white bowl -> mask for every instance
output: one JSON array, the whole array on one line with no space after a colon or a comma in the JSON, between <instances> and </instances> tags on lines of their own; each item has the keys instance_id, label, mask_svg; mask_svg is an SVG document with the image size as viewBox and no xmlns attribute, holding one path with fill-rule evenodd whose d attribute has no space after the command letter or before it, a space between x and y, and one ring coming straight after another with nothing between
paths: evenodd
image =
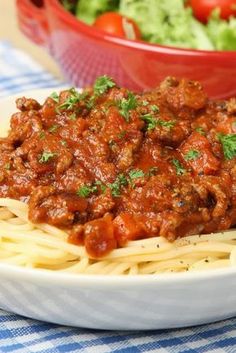
<instances>
[{"instance_id":1,"label":"white bowl","mask_svg":"<svg viewBox=\"0 0 236 353\"><path fill-rule=\"evenodd\" d=\"M40 270L19 268L7 265L0 265L1 284L0 289L0 308L28 317L59 324L90 328L114 330L142 330L172 328L189 326L207 323L231 317L236 315L236 273L235 269L214 270L203 273L183 273L154 276L107 276L64 274Z\"/></svg>"},{"instance_id":2,"label":"white bowl","mask_svg":"<svg viewBox=\"0 0 236 353\"><path fill-rule=\"evenodd\" d=\"M188 273L178 273L158 275L123 276L80 275L17 267L0 263L0 308L32 318L59 324L90 328L114 330L144 330L183 327L207 323L231 317L236 315L236 269L232 268ZM10 115L15 111L14 101L16 96L13 96L0 101L1 118L2 118L0 129L8 124ZM41 100L51 93L52 89L47 89L28 92L27 96ZM26 93L16 95L20 97Z\"/></svg>"}]
</instances>

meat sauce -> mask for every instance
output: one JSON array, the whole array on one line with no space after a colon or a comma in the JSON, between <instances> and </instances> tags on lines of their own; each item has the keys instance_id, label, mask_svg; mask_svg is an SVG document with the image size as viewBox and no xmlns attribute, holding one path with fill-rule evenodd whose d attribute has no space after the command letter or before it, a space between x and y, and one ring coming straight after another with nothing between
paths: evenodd
<instances>
[{"instance_id":1,"label":"meat sauce","mask_svg":"<svg viewBox=\"0 0 236 353\"><path fill-rule=\"evenodd\" d=\"M168 78L152 91L140 94L135 94L124 88L119 88L111 78L103 76L97 79L93 88L86 89L81 93L73 89L62 91L58 96L55 92L41 105L35 99L20 98L15 102L19 111L11 116L9 136L0 140L0 197L9 197L29 203L29 219L35 223L45 222L69 231L68 241L75 244L84 244L89 255L94 258L102 257L115 248L125 246L126 241L164 235L169 241L188 235L226 230L236 225L236 98L225 101L213 101L209 100L198 82Z\"/></svg>"}]
</instances>

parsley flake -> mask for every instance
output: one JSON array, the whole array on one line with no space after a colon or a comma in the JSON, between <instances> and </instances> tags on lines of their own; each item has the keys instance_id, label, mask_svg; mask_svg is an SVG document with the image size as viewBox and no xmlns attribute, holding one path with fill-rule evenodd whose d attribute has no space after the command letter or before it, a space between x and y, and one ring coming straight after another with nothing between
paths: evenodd
<instances>
[{"instance_id":1,"label":"parsley flake","mask_svg":"<svg viewBox=\"0 0 236 353\"><path fill-rule=\"evenodd\" d=\"M50 94L50 98L52 98L57 104L59 101L59 94L58 96L57 92L52 92L51 96Z\"/></svg>"},{"instance_id":2,"label":"parsley flake","mask_svg":"<svg viewBox=\"0 0 236 353\"><path fill-rule=\"evenodd\" d=\"M75 106L77 104L82 100L86 98L88 94L89 93L85 92L79 93L73 86L69 91L69 95L65 101L60 105L56 108L60 110L72 110Z\"/></svg>"},{"instance_id":3,"label":"parsley flake","mask_svg":"<svg viewBox=\"0 0 236 353\"><path fill-rule=\"evenodd\" d=\"M69 115L69 119L73 121L76 121L77 119L76 113L75 112Z\"/></svg>"},{"instance_id":4,"label":"parsley flake","mask_svg":"<svg viewBox=\"0 0 236 353\"><path fill-rule=\"evenodd\" d=\"M150 103L146 100L143 100L142 103L143 106L146 106Z\"/></svg>"},{"instance_id":5,"label":"parsley flake","mask_svg":"<svg viewBox=\"0 0 236 353\"><path fill-rule=\"evenodd\" d=\"M147 125L145 126L147 126L147 130L150 130L155 129L156 125L157 127L157 119L153 116L150 114L146 114L142 116L141 115L141 119L145 121Z\"/></svg>"},{"instance_id":6,"label":"parsley flake","mask_svg":"<svg viewBox=\"0 0 236 353\"><path fill-rule=\"evenodd\" d=\"M41 131L39 135L39 138L42 139L40 140L45 139L46 135L45 137L45 132L43 131Z\"/></svg>"},{"instance_id":7,"label":"parsley flake","mask_svg":"<svg viewBox=\"0 0 236 353\"><path fill-rule=\"evenodd\" d=\"M218 137L220 142L221 142L224 154L224 157L229 160L234 158L235 156L236 158L236 134L229 134L225 135L223 134L219 134Z\"/></svg>"},{"instance_id":8,"label":"parsley flake","mask_svg":"<svg viewBox=\"0 0 236 353\"><path fill-rule=\"evenodd\" d=\"M106 187L102 182L98 180L91 184L86 184L80 187L76 194L80 197L82 197L86 198L90 196L90 195L98 192L100 188L103 194L104 193L106 189Z\"/></svg>"},{"instance_id":9,"label":"parsley flake","mask_svg":"<svg viewBox=\"0 0 236 353\"><path fill-rule=\"evenodd\" d=\"M81 186L79 190L78 190L76 194L80 197L86 198L92 194L98 191L98 189L96 185L92 184L86 184L82 186Z\"/></svg>"},{"instance_id":10,"label":"parsley flake","mask_svg":"<svg viewBox=\"0 0 236 353\"><path fill-rule=\"evenodd\" d=\"M59 125L55 124L51 126L48 130L48 131L52 133L56 131L59 127Z\"/></svg>"},{"instance_id":11,"label":"parsley flake","mask_svg":"<svg viewBox=\"0 0 236 353\"><path fill-rule=\"evenodd\" d=\"M175 121L166 121L159 119L157 121L157 125L159 125L165 127L169 129L173 128L175 124Z\"/></svg>"},{"instance_id":12,"label":"parsley flake","mask_svg":"<svg viewBox=\"0 0 236 353\"><path fill-rule=\"evenodd\" d=\"M166 121L159 119L158 119L151 114L146 114L142 116L141 115L141 119L145 121L146 123L147 130L152 130L156 128L158 126L166 127L166 128L170 129L175 125L175 121Z\"/></svg>"},{"instance_id":13,"label":"parsley flake","mask_svg":"<svg viewBox=\"0 0 236 353\"><path fill-rule=\"evenodd\" d=\"M151 105L151 110L154 112L159 112L159 107L156 105Z\"/></svg>"},{"instance_id":14,"label":"parsley flake","mask_svg":"<svg viewBox=\"0 0 236 353\"><path fill-rule=\"evenodd\" d=\"M131 180L134 179L142 177L146 176L145 175L145 173L140 169L134 169L129 172L129 176Z\"/></svg>"},{"instance_id":15,"label":"parsley flake","mask_svg":"<svg viewBox=\"0 0 236 353\"><path fill-rule=\"evenodd\" d=\"M123 139L127 132L124 130L123 130L117 135L119 139Z\"/></svg>"},{"instance_id":16,"label":"parsley flake","mask_svg":"<svg viewBox=\"0 0 236 353\"><path fill-rule=\"evenodd\" d=\"M197 159L200 155L200 152L196 150L189 150L185 156L184 157L184 158L186 161L193 160Z\"/></svg>"},{"instance_id":17,"label":"parsley flake","mask_svg":"<svg viewBox=\"0 0 236 353\"><path fill-rule=\"evenodd\" d=\"M202 135L205 136L206 134L205 130L201 127L197 127L196 129L195 127L195 131L196 131Z\"/></svg>"},{"instance_id":18,"label":"parsley flake","mask_svg":"<svg viewBox=\"0 0 236 353\"><path fill-rule=\"evenodd\" d=\"M121 193L121 187L123 186L127 186L128 184L127 178L123 175L125 174L119 174L114 182L110 184L108 184L108 186L111 190L113 198L114 197L119 197Z\"/></svg>"},{"instance_id":19,"label":"parsley flake","mask_svg":"<svg viewBox=\"0 0 236 353\"><path fill-rule=\"evenodd\" d=\"M4 167L5 170L10 170L11 166L11 164L9 162L5 164Z\"/></svg>"},{"instance_id":20,"label":"parsley flake","mask_svg":"<svg viewBox=\"0 0 236 353\"><path fill-rule=\"evenodd\" d=\"M95 182L95 185L100 187L100 188L103 194L105 192L107 188L102 182L98 180L98 181Z\"/></svg>"},{"instance_id":21,"label":"parsley flake","mask_svg":"<svg viewBox=\"0 0 236 353\"><path fill-rule=\"evenodd\" d=\"M116 142L113 140L111 140L108 142L109 148L113 149L112 148L116 145Z\"/></svg>"},{"instance_id":22,"label":"parsley flake","mask_svg":"<svg viewBox=\"0 0 236 353\"><path fill-rule=\"evenodd\" d=\"M39 159L39 163L46 163L51 159L57 155L56 153L55 153L44 151Z\"/></svg>"},{"instance_id":23,"label":"parsley flake","mask_svg":"<svg viewBox=\"0 0 236 353\"><path fill-rule=\"evenodd\" d=\"M91 110L94 106L95 104L96 97L94 95L92 96L86 101L86 105L87 109Z\"/></svg>"},{"instance_id":24,"label":"parsley flake","mask_svg":"<svg viewBox=\"0 0 236 353\"><path fill-rule=\"evenodd\" d=\"M135 95L129 91L127 99L126 98L122 98L118 103L119 111L120 113L124 118L126 122L129 122L130 118L130 110L132 110L136 108L137 106L137 101Z\"/></svg>"},{"instance_id":25,"label":"parsley flake","mask_svg":"<svg viewBox=\"0 0 236 353\"><path fill-rule=\"evenodd\" d=\"M116 85L112 78L111 78L106 75L105 75L97 78L94 84L94 91L95 95L101 95L105 93L108 89L113 87L116 86Z\"/></svg>"},{"instance_id":26,"label":"parsley flake","mask_svg":"<svg viewBox=\"0 0 236 353\"><path fill-rule=\"evenodd\" d=\"M178 159L174 159L173 158L172 163L175 166L176 170L176 174L179 176L183 175L183 173L184 175L186 171L185 169L182 165Z\"/></svg>"}]
</instances>

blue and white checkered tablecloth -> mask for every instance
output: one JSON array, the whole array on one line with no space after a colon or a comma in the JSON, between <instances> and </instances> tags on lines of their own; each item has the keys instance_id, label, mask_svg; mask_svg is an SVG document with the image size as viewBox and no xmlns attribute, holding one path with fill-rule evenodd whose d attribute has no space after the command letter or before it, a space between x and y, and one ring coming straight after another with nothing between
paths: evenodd
<instances>
[{"instance_id":1,"label":"blue and white checkered tablecloth","mask_svg":"<svg viewBox=\"0 0 236 353\"><path fill-rule=\"evenodd\" d=\"M28 353L57 353L72 352L95 353L138 353L145 352L154 353L154 352L163 353L236 353L236 318L212 324L183 329L151 331L147 332L120 332L100 331L67 327L59 326L52 324L40 322L22 317L9 313L0 310L0 353L5 352ZM50 74L44 70L26 54L17 49L12 47L9 43L4 42L0 42L0 97L2 97L25 90L46 87L55 87L63 85Z\"/></svg>"},{"instance_id":2,"label":"blue and white checkered tablecloth","mask_svg":"<svg viewBox=\"0 0 236 353\"><path fill-rule=\"evenodd\" d=\"M62 82L60 82L56 79L39 65L30 58L27 54L16 48L12 47L9 42L0 42L0 97L7 96L11 94L15 94L22 91L27 91L27 90L40 88L62 86Z\"/></svg>"}]
</instances>

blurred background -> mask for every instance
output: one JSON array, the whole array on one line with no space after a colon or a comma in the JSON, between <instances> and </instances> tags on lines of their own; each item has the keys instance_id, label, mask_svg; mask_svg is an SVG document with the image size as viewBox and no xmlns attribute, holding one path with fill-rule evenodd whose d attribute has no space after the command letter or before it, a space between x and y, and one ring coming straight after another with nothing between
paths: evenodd
<instances>
[{"instance_id":1,"label":"blurred background","mask_svg":"<svg viewBox=\"0 0 236 353\"><path fill-rule=\"evenodd\" d=\"M60 78L62 77L58 67L54 60L47 54L45 50L41 48L34 44L23 35L18 28L16 13L16 8L14 0L0 0L0 40L5 40L9 41L16 47L26 51L30 55L47 70L52 73L56 77Z\"/></svg>"},{"instance_id":2,"label":"blurred background","mask_svg":"<svg viewBox=\"0 0 236 353\"><path fill-rule=\"evenodd\" d=\"M198 17L193 5L205 4L205 0L188 0L188 7L185 0L108 0L45 0L40 2L31 0L0 0L0 79L0 96L22 91L19 75L23 81L27 80L26 90L36 87L52 87L63 83L79 87L91 86L97 77L103 75L111 76L120 85L135 91L149 90L155 87L168 76L199 80L211 98L224 98L236 95L236 21L235 10L236 0L227 0L230 11L225 19L223 9L215 6L206 16L205 22ZM221 5L221 0L216 0L215 4Z\"/></svg>"}]
</instances>

